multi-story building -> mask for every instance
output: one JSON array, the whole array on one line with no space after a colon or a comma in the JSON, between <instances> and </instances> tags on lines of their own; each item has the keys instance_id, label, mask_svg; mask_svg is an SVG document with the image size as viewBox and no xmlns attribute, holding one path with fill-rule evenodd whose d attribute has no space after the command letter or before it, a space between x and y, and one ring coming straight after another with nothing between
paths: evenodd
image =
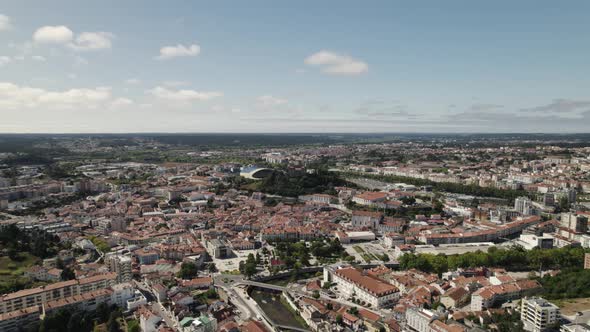
<instances>
[{"instance_id":1,"label":"multi-story building","mask_svg":"<svg viewBox=\"0 0 590 332\"><path fill-rule=\"evenodd\" d=\"M555 305L541 298L523 298L521 303L521 320L524 325L524 330L532 332L542 332L546 330L559 319L559 308Z\"/></svg>"},{"instance_id":2,"label":"multi-story building","mask_svg":"<svg viewBox=\"0 0 590 332\"><path fill-rule=\"evenodd\" d=\"M127 255L123 255L116 253L108 253L105 258L105 263L108 267L110 271L118 274L116 279L118 283L126 282L130 282L132 279L132 266L131 257Z\"/></svg>"},{"instance_id":3,"label":"multi-story building","mask_svg":"<svg viewBox=\"0 0 590 332\"><path fill-rule=\"evenodd\" d=\"M137 257L139 264L143 265L146 264L154 264L160 257L158 253L158 252L152 250L140 249L134 252L134 253Z\"/></svg>"},{"instance_id":4,"label":"multi-story building","mask_svg":"<svg viewBox=\"0 0 590 332\"><path fill-rule=\"evenodd\" d=\"M343 267L339 268L328 266L324 268L324 282L333 282L337 284L339 289L344 296L348 298L355 298L370 305L375 308L383 307L388 305L399 298L399 291L396 287L377 277L363 272L352 267Z\"/></svg>"},{"instance_id":5,"label":"multi-story building","mask_svg":"<svg viewBox=\"0 0 590 332\"><path fill-rule=\"evenodd\" d=\"M213 239L209 241L207 241L207 248L209 253L212 257L219 258L225 258L229 256L231 252L230 248L223 241L219 239Z\"/></svg>"},{"instance_id":6,"label":"multi-story building","mask_svg":"<svg viewBox=\"0 0 590 332\"><path fill-rule=\"evenodd\" d=\"M471 299L471 311L482 311L483 309L492 307L498 305L507 301L521 298L524 296L529 296L541 290L541 286L536 280L519 280L515 282L505 284L488 286L481 288L472 294Z\"/></svg>"},{"instance_id":7,"label":"multi-story building","mask_svg":"<svg viewBox=\"0 0 590 332\"><path fill-rule=\"evenodd\" d=\"M438 318L438 316L435 312L422 308L412 307L407 309L406 314L406 327L405 331L420 332L430 332L431 330L430 323Z\"/></svg>"},{"instance_id":8,"label":"multi-story building","mask_svg":"<svg viewBox=\"0 0 590 332\"><path fill-rule=\"evenodd\" d=\"M527 197L519 197L515 199L514 208L514 209L522 215L531 215L533 212L533 205L531 199Z\"/></svg>"},{"instance_id":9,"label":"multi-story building","mask_svg":"<svg viewBox=\"0 0 590 332\"><path fill-rule=\"evenodd\" d=\"M373 229L377 228L377 227L383 219L383 214L378 212L365 211L355 210L352 214L351 222L353 227L365 227Z\"/></svg>"},{"instance_id":10,"label":"multi-story building","mask_svg":"<svg viewBox=\"0 0 590 332\"><path fill-rule=\"evenodd\" d=\"M353 197L352 200L355 203L368 206L377 204L377 203L385 201L387 197L387 193L383 192L364 192Z\"/></svg>"},{"instance_id":11,"label":"multi-story building","mask_svg":"<svg viewBox=\"0 0 590 332\"><path fill-rule=\"evenodd\" d=\"M588 229L588 218L585 216L572 213L562 213L560 222L561 226L567 228L567 229L576 233L585 233Z\"/></svg>"},{"instance_id":12,"label":"multi-story building","mask_svg":"<svg viewBox=\"0 0 590 332\"><path fill-rule=\"evenodd\" d=\"M34 306L10 312L0 314L0 331L8 332L12 332L21 331L31 324L39 321L40 319L41 311L39 306Z\"/></svg>"},{"instance_id":13,"label":"multi-story building","mask_svg":"<svg viewBox=\"0 0 590 332\"><path fill-rule=\"evenodd\" d=\"M71 280L19 291L12 293L6 294L0 297L0 313L6 313L43 304L50 301L57 300L105 288L111 286L115 281L117 277L116 273L108 273L87 278Z\"/></svg>"}]
</instances>

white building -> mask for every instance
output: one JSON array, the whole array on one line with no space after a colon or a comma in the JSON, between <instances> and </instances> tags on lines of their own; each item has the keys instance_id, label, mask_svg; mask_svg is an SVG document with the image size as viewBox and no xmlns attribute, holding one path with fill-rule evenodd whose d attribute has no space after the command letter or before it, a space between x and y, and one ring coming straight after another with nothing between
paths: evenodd
<instances>
[{"instance_id":1,"label":"white building","mask_svg":"<svg viewBox=\"0 0 590 332\"><path fill-rule=\"evenodd\" d=\"M533 207L531 199L527 197L519 197L515 199L514 208L514 209L522 215L524 215L524 216L533 214Z\"/></svg>"},{"instance_id":2,"label":"white building","mask_svg":"<svg viewBox=\"0 0 590 332\"><path fill-rule=\"evenodd\" d=\"M333 282L337 284L340 291L345 298L354 298L371 305L371 307L376 308L387 306L399 298L399 291L396 287L377 277L365 274L364 272L351 267L340 267L338 268L326 266L324 269L324 282Z\"/></svg>"},{"instance_id":3,"label":"white building","mask_svg":"<svg viewBox=\"0 0 590 332\"><path fill-rule=\"evenodd\" d=\"M132 264L131 257L126 255L121 255L117 253L108 253L105 258L105 263L108 267L109 271L117 273L117 282L128 282L132 280Z\"/></svg>"},{"instance_id":4,"label":"white building","mask_svg":"<svg viewBox=\"0 0 590 332\"><path fill-rule=\"evenodd\" d=\"M559 320L559 308L555 305L541 298L532 297L534 298L523 298L521 308L521 320L524 325L524 330L532 332L540 332L544 331L553 324Z\"/></svg>"},{"instance_id":5,"label":"white building","mask_svg":"<svg viewBox=\"0 0 590 332\"><path fill-rule=\"evenodd\" d=\"M125 308L127 300L133 298L135 290L132 284L127 282L128 283L124 283L116 284L111 287L113 291L111 295L111 303L115 304L121 308Z\"/></svg>"},{"instance_id":6,"label":"white building","mask_svg":"<svg viewBox=\"0 0 590 332\"><path fill-rule=\"evenodd\" d=\"M406 314L406 327L405 331L422 332L430 332L431 330L430 323L438 318L438 316L435 312L422 308L411 307L407 309Z\"/></svg>"}]
</instances>

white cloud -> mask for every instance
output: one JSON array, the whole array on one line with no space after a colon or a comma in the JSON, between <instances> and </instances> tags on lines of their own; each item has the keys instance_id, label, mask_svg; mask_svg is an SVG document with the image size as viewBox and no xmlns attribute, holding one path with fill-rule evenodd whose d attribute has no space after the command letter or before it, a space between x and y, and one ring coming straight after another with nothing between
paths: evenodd
<instances>
[{"instance_id":1,"label":"white cloud","mask_svg":"<svg viewBox=\"0 0 590 332\"><path fill-rule=\"evenodd\" d=\"M61 25L59 26L45 26L37 29L33 35L33 41L40 44L50 44L65 45L71 49L77 51L86 51L106 49L110 49L112 46L112 40L115 36L111 33L107 32L84 32L80 33L75 36L73 31L66 26Z\"/></svg>"},{"instance_id":2,"label":"white cloud","mask_svg":"<svg viewBox=\"0 0 590 332\"><path fill-rule=\"evenodd\" d=\"M77 88L61 91L53 91L25 86L21 86L7 82L0 82L0 107L17 110L30 108L51 109L61 109L96 108L107 103L112 100L111 89L108 87L99 87L91 89L85 88Z\"/></svg>"},{"instance_id":3,"label":"white cloud","mask_svg":"<svg viewBox=\"0 0 590 332\"><path fill-rule=\"evenodd\" d=\"M136 78L130 78L125 81L126 84L132 85L136 85L141 83L141 80Z\"/></svg>"},{"instance_id":4,"label":"white cloud","mask_svg":"<svg viewBox=\"0 0 590 332\"><path fill-rule=\"evenodd\" d=\"M203 92L192 90L172 90L159 86L158 86L153 89L149 90L148 93L158 98L163 99L175 101L187 102L192 101L204 101L223 96L222 92Z\"/></svg>"},{"instance_id":5,"label":"white cloud","mask_svg":"<svg viewBox=\"0 0 590 332\"><path fill-rule=\"evenodd\" d=\"M73 32L67 27L62 25L60 26L45 26L37 29L33 35L33 40L38 43L55 44L65 44L70 42L73 38Z\"/></svg>"},{"instance_id":6,"label":"white cloud","mask_svg":"<svg viewBox=\"0 0 590 332\"><path fill-rule=\"evenodd\" d=\"M0 67L1 67L11 62L13 60L10 57L6 56L0 56Z\"/></svg>"},{"instance_id":7,"label":"white cloud","mask_svg":"<svg viewBox=\"0 0 590 332\"><path fill-rule=\"evenodd\" d=\"M304 60L304 63L308 65L317 66L321 67L322 71L329 74L352 75L356 75L364 73L368 71L368 64L363 61L350 57L352 56L338 54L330 51L323 50L311 55Z\"/></svg>"},{"instance_id":8,"label":"white cloud","mask_svg":"<svg viewBox=\"0 0 590 332\"><path fill-rule=\"evenodd\" d=\"M35 55L31 57L33 60L41 62L45 62L46 60L46 58L42 56L38 55Z\"/></svg>"},{"instance_id":9,"label":"white cloud","mask_svg":"<svg viewBox=\"0 0 590 332\"><path fill-rule=\"evenodd\" d=\"M112 46L112 40L115 36L111 33L107 32L82 32L77 36L73 42L68 45L71 48L78 51L98 50L103 49L110 49Z\"/></svg>"},{"instance_id":10,"label":"white cloud","mask_svg":"<svg viewBox=\"0 0 590 332\"><path fill-rule=\"evenodd\" d=\"M11 18L5 15L1 14L0 15L0 31L6 31L12 29L12 27Z\"/></svg>"},{"instance_id":11,"label":"white cloud","mask_svg":"<svg viewBox=\"0 0 590 332\"><path fill-rule=\"evenodd\" d=\"M286 104L288 101L285 99L274 97L270 95L264 95L257 98L257 102L262 105L265 106L276 106L284 104Z\"/></svg>"},{"instance_id":12,"label":"white cloud","mask_svg":"<svg viewBox=\"0 0 590 332\"><path fill-rule=\"evenodd\" d=\"M200 46L196 44L193 44L189 46L186 46L179 44L175 46L165 46L160 49L160 55L155 58L161 60L165 60L177 57L196 56L200 53Z\"/></svg>"},{"instance_id":13,"label":"white cloud","mask_svg":"<svg viewBox=\"0 0 590 332\"><path fill-rule=\"evenodd\" d=\"M127 98L117 98L111 102L110 107L113 108L117 109L122 107L132 105L133 103L133 101Z\"/></svg>"}]
</instances>

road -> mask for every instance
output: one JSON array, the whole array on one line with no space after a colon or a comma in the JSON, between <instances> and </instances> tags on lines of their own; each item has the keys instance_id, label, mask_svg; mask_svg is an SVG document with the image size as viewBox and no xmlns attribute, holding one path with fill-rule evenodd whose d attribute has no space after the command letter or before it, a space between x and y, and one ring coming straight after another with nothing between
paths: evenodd
<instances>
[{"instance_id":1,"label":"road","mask_svg":"<svg viewBox=\"0 0 590 332\"><path fill-rule=\"evenodd\" d=\"M167 325L175 330L178 330L178 327L174 318L171 314L168 313L160 302L158 302L156 296L152 292L148 285L143 282L133 280L134 283L138 290L145 296L147 300L154 312L158 314L165 321Z\"/></svg>"}]
</instances>

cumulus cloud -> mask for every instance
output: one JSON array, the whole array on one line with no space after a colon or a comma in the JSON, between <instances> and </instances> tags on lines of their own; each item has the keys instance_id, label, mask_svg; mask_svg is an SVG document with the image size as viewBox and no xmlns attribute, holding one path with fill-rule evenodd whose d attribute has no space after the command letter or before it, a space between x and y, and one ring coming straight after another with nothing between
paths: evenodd
<instances>
[{"instance_id":1,"label":"cumulus cloud","mask_svg":"<svg viewBox=\"0 0 590 332\"><path fill-rule=\"evenodd\" d=\"M322 50L307 57L304 61L305 64L320 67L323 73L345 75L356 75L368 72L368 64L363 61L354 58L350 56L336 53L330 51Z\"/></svg>"},{"instance_id":2,"label":"cumulus cloud","mask_svg":"<svg viewBox=\"0 0 590 332\"><path fill-rule=\"evenodd\" d=\"M286 104L288 101L285 99L280 98L269 95L264 95L257 98L257 101L260 105L265 106L276 106L284 104Z\"/></svg>"},{"instance_id":3,"label":"cumulus cloud","mask_svg":"<svg viewBox=\"0 0 590 332\"><path fill-rule=\"evenodd\" d=\"M197 101L205 101L213 99L224 95L220 92L204 92L192 90L172 90L164 87L158 86L153 89L146 91L150 94L158 98L167 100L184 102Z\"/></svg>"},{"instance_id":4,"label":"cumulus cloud","mask_svg":"<svg viewBox=\"0 0 590 332\"><path fill-rule=\"evenodd\" d=\"M40 44L49 44L64 45L73 50L78 51L86 51L106 49L110 49L112 46L112 40L115 36L111 33L107 32L84 32L80 33L75 36L73 31L66 26L61 25L59 26L45 26L37 29L33 35L33 41Z\"/></svg>"},{"instance_id":5,"label":"cumulus cloud","mask_svg":"<svg viewBox=\"0 0 590 332\"><path fill-rule=\"evenodd\" d=\"M12 27L11 18L5 15L1 14L0 15L0 31L4 31L12 29Z\"/></svg>"},{"instance_id":6,"label":"cumulus cloud","mask_svg":"<svg viewBox=\"0 0 590 332\"><path fill-rule=\"evenodd\" d=\"M105 49L110 49L112 46L112 40L115 36L111 33L107 32L82 32L77 36L73 42L68 44L69 47L75 50L80 51L96 50Z\"/></svg>"},{"instance_id":7,"label":"cumulus cloud","mask_svg":"<svg viewBox=\"0 0 590 332\"><path fill-rule=\"evenodd\" d=\"M0 82L0 107L17 110L30 108L59 109L96 108L109 102L112 98L111 90L109 87L85 88L77 88L61 91L50 91L45 89L22 86L8 82Z\"/></svg>"},{"instance_id":8,"label":"cumulus cloud","mask_svg":"<svg viewBox=\"0 0 590 332\"><path fill-rule=\"evenodd\" d=\"M200 46L196 44L193 44L189 46L181 45L183 44L179 44L175 46L165 46L160 49L160 54L155 59L162 60L166 60L177 57L182 57L195 56L199 55L200 51Z\"/></svg>"},{"instance_id":9,"label":"cumulus cloud","mask_svg":"<svg viewBox=\"0 0 590 332\"><path fill-rule=\"evenodd\" d=\"M72 30L65 26L61 25L59 26L44 26L36 30L33 36L33 40L38 43L51 44L64 44L68 43L72 40L74 35Z\"/></svg>"},{"instance_id":10,"label":"cumulus cloud","mask_svg":"<svg viewBox=\"0 0 590 332\"><path fill-rule=\"evenodd\" d=\"M125 98L117 98L111 102L110 107L116 109L131 105L134 103L131 99Z\"/></svg>"}]
</instances>

